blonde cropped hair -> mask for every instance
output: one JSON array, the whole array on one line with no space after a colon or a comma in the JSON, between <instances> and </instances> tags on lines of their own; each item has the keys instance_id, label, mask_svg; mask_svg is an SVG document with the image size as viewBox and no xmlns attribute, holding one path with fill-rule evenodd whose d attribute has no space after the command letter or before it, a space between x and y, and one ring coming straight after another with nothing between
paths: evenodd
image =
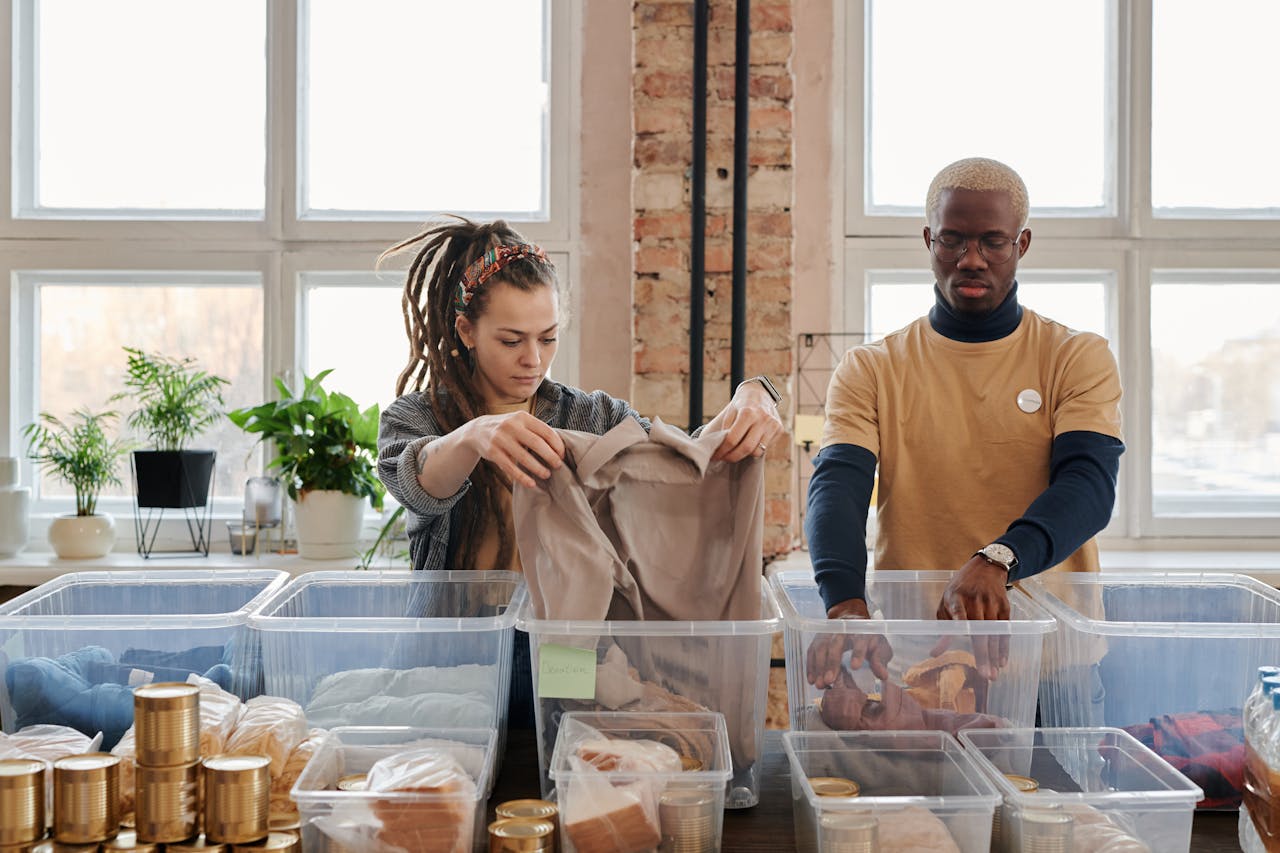
<instances>
[{"instance_id":1,"label":"blonde cropped hair","mask_svg":"<svg viewBox=\"0 0 1280 853\"><path fill-rule=\"evenodd\" d=\"M947 190L958 189L1005 192L1009 194L1020 228L1026 225L1029 212L1028 194L1025 184L1016 171L1001 162L986 158L967 158L952 163L942 169L934 178L929 187L926 204L926 218L932 224L939 207L942 193Z\"/></svg>"}]
</instances>

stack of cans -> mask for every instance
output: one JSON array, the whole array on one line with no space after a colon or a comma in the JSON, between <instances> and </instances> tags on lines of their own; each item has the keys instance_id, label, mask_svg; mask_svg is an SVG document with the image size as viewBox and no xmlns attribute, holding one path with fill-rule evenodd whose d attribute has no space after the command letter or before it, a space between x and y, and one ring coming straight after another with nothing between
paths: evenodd
<instances>
[{"instance_id":1,"label":"stack of cans","mask_svg":"<svg viewBox=\"0 0 1280 853\"><path fill-rule=\"evenodd\" d=\"M45 767L43 762L32 759L0 759L0 851L17 853L28 850L44 837L46 828L45 809Z\"/></svg>"},{"instance_id":2,"label":"stack of cans","mask_svg":"<svg viewBox=\"0 0 1280 853\"><path fill-rule=\"evenodd\" d=\"M1004 851L1003 826L1003 803L999 803L994 807L991 845L993 850ZM1039 789L1039 783L1031 777L1015 774L1004 774L1006 779L1010 781L1020 793L1036 793Z\"/></svg>"},{"instance_id":3,"label":"stack of cans","mask_svg":"<svg viewBox=\"0 0 1280 853\"><path fill-rule=\"evenodd\" d=\"M550 802L538 799L517 799L499 804L495 810L496 819L489 827L489 853L554 853L558 848L558 807Z\"/></svg>"},{"instance_id":4,"label":"stack of cans","mask_svg":"<svg viewBox=\"0 0 1280 853\"><path fill-rule=\"evenodd\" d=\"M875 853L879 847L879 823L877 817L869 812L831 812L823 815L819 824L819 831L821 839L821 849L827 853Z\"/></svg>"},{"instance_id":5,"label":"stack of cans","mask_svg":"<svg viewBox=\"0 0 1280 853\"><path fill-rule=\"evenodd\" d=\"M199 688L195 685L180 683L157 683L136 688L134 695L136 754L135 828L137 840L149 843L179 842L194 837L198 830L200 769L199 758Z\"/></svg>"}]
</instances>

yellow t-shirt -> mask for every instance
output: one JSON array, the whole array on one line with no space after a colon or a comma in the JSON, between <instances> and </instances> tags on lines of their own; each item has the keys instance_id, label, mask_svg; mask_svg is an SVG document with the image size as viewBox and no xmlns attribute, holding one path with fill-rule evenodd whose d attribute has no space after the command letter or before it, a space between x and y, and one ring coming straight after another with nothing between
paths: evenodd
<instances>
[{"instance_id":1,"label":"yellow t-shirt","mask_svg":"<svg viewBox=\"0 0 1280 853\"><path fill-rule=\"evenodd\" d=\"M879 465L875 569L958 569L980 548L1001 535L1048 485L1052 440L1061 433L1084 430L1121 438L1120 402L1121 390L1116 363L1103 337L1074 331L1024 308L1019 328L1003 339L979 343L955 342L936 332L925 317L875 343L850 349L843 357L830 382L822 447L844 443L862 446L877 456ZM1064 571L1097 571L1097 541L1091 539L1057 567ZM1023 391L1036 391L1043 403L1027 413L1018 403Z\"/></svg>"},{"instance_id":2,"label":"yellow t-shirt","mask_svg":"<svg viewBox=\"0 0 1280 853\"><path fill-rule=\"evenodd\" d=\"M505 530L513 534L514 525L512 511L512 484L501 472L499 475L506 487L499 492L500 515L496 522L488 527L484 538L477 547L475 566L481 569L523 572L518 550L513 549L510 563L505 566L496 565L500 547L500 531ZM533 412L536 399L536 394L521 403L495 406L489 409L488 414L507 414L519 411Z\"/></svg>"}]
</instances>

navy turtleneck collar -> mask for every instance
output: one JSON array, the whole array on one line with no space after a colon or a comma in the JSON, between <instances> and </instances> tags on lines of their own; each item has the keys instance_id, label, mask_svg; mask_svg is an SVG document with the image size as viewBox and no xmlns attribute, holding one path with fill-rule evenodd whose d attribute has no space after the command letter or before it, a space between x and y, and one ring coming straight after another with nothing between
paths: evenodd
<instances>
[{"instance_id":1,"label":"navy turtleneck collar","mask_svg":"<svg viewBox=\"0 0 1280 853\"><path fill-rule=\"evenodd\" d=\"M1022 310L1017 299L1018 284L1015 280L1008 294L999 306L987 315L977 316L958 313L947 303L936 283L934 288L935 304L929 314L929 322L934 330L945 337L962 343L979 343L997 340L1012 334L1017 328L1022 318Z\"/></svg>"}]
</instances>

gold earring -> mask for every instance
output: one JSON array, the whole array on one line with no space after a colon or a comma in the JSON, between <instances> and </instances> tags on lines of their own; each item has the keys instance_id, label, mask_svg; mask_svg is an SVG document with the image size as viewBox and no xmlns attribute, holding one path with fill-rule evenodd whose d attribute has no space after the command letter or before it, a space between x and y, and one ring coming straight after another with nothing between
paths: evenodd
<instances>
[{"instance_id":1,"label":"gold earring","mask_svg":"<svg viewBox=\"0 0 1280 853\"><path fill-rule=\"evenodd\" d=\"M456 358L460 355L458 349L454 348L455 349L452 349L450 353L452 357Z\"/></svg>"}]
</instances>

